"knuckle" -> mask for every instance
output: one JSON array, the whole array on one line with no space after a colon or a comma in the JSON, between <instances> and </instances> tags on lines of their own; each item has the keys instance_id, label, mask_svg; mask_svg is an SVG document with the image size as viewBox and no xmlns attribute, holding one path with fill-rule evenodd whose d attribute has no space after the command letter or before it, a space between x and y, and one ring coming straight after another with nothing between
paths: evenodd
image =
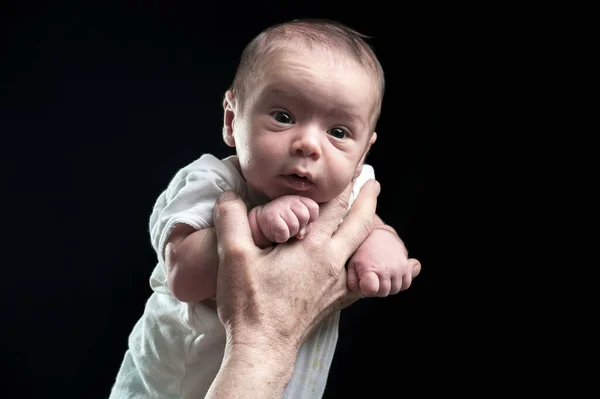
<instances>
[{"instance_id":1,"label":"knuckle","mask_svg":"<svg viewBox=\"0 0 600 399\"><path fill-rule=\"evenodd\" d=\"M329 237L321 231L315 230L310 233L303 241L303 246L312 253L317 253L317 251L321 251L323 248L323 244Z\"/></svg>"},{"instance_id":2,"label":"knuckle","mask_svg":"<svg viewBox=\"0 0 600 399\"><path fill-rule=\"evenodd\" d=\"M291 206L299 201L299 196L295 195L287 195L289 196L279 197L282 198L281 204L289 207L290 206Z\"/></svg>"},{"instance_id":3,"label":"knuckle","mask_svg":"<svg viewBox=\"0 0 600 399\"><path fill-rule=\"evenodd\" d=\"M273 224L271 230L272 234L276 236L282 235L282 234L287 232L287 227L279 224Z\"/></svg>"},{"instance_id":4,"label":"knuckle","mask_svg":"<svg viewBox=\"0 0 600 399\"><path fill-rule=\"evenodd\" d=\"M222 203L216 204L214 209L215 217L219 219L223 219L229 217L230 213L234 212L233 206L235 206L230 201Z\"/></svg>"},{"instance_id":5,"label":"knuckle","mask_svg":"<svg viewBox=\"0 0 600 399\"><path fill-rule=\"evenodd\" d=\"M304 225L302 222L295 218L290 218L289 224L288 222L285 230L291 233L293 232L297 232L300 228L300 227Z\"/></svg>"},{"instance_id":6,"label":"knuckle","mask_svg":"<svg viewBox=\"0 0 600 399\"><path fill-rule=\"evenodd\" d=\"M319 205L313 200L309 198L304 198L302 202L303 207L307 213L307 217L310 221L310 218L314 219L318 218L319 212Z\"/></svg>"},{"instance_id":7,"label":"knuckle","mask_svg":"<svg viewBox=\"0 0 600 399\"><path fill-rule=\"evenodd\" d=\"M299 224L305 225L309 220L310 218L310 215L308 211L305 207L299 207L293 211L294 214Z\"/></svg>"},{"instance_id":8,"label":"knuckle","mask_svg":"<svg viewBox=\"0 0 600 399\"><path fill-rule=\"evenodd\" d=\"M325 269L327 276L327 277L335 279L339 277L340 272L340 268L338 264L334 261L330 261L330 262L326 264L328 265Z\"/></svg>"},{"instance_id":9,"label":"knuckle","mask_svg":"<svg viewBox=\"0 0 600 399\"><path fill-rule=\"evenodd\" d=\"M224 250L224 254L225 258L234 263L241 262L245 262L248 257L248 250L243 245L239 244L233 244Z\"/></svg>"},{"instance_id":10,"label":"knuckle","mask_svg":"<svg viewBox=\"0 0 600 399\"><path fill-rule=\"evenodd\" d=\"M319 204L318 206L317 202L312 199L308 197L300 197L300 203L301 201L303 205L310 209L318 208Z\"/></svg>"}]
</instances>

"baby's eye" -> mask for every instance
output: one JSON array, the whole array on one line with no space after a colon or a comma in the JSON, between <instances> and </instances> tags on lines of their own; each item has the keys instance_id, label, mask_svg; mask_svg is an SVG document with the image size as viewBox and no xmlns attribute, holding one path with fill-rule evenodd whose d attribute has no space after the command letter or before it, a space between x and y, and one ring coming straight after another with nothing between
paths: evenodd
<instances>
[{"instance_id":1,"label":"baby's eye","mask_svg":"<svg viewBox=\"0 0 600 399\"><path fill-rule=\"evenodd\" d=\"M293 122L292 118L288 113L281 111L276 111L271 114L277 122L285 124L292 124Z\"/></svg>"},{"instance_id":2,"label":"baby's eye","mask_svg":"<svg viewBox=\"0 0 600 399\"><path fill-rule=\"evenodd\" d=\"M344 137L348 134L347 133L344 129L340 128L334 128L329 131L329 134L336 138L341 139L346 138Z\"/></svg>"}]
</instances>

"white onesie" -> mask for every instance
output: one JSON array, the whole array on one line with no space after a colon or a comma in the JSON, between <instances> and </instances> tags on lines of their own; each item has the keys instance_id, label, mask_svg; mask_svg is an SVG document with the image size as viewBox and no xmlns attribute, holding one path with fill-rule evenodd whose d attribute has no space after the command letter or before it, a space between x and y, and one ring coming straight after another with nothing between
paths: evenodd
<instances>
[{"instance_id":1,"label":"white onesie","mask_svg":"<svg viewBox=\"0 0 600 399\"><path fill-rule=\"evenodd\" d=\"M151 243L159 259L151 275L150 284L153 292L147 302L142 316L134 326L128 341L129 345L113 385L109 399L168 399L198 399L204 397L219 369L222 360L225 343L225 331L215 311L200 302L190 303L179 302L167 289L165 264L163 250L171 229L178 223L185 223L198 230L213 226L212 211L217 198L223 191L234 190L245 200L248 209L264 204L267 200L246 183L237 167L233 156L221 160L209 154L205 154L187 166L179 170L154 205L149 224ZM329 316L305 342L298 353L293 376L284 392L283 399L313 399L322 397L326 384L338 337L339 311ZM351 206L364 182L374 178L374 169L369 165L364 165L361 174L355 181L350 201Z\"/></svg>"}]
</instances>

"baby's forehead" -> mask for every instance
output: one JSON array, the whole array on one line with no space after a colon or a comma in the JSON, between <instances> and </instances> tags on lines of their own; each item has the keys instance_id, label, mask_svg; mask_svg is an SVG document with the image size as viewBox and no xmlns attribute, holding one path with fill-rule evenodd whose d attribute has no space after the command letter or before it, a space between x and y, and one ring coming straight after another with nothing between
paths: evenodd
<instances>
[{"instance_id":1,"label":"baby's forehead","mask_svg":"<svg viewBox=\"0 0 600 399\"><path fill-rule=\"evenodd\" d=\"M364 65L347 54L319 48L308 48L301 46L287 46L268 53L261 61L257 62L252 85L255 89L263 87L274 79L284 84L290 81L296 81L308 70L312 73L320 72L322 76L335 77L331 79L342 84L346 81L351 81L353 77L358 77L376 91L377 79Z\"/></svg>"},{"instance_id":2,"label":"baby's forehead","mask_svg":"<svg viewBox=\"0 0 600 399\"><path fill-rule=\"evenodd\" d=\"M288 60L301 59L326 61L337 64L343 64L348 67L367 72L367 70L360 60L355 57L352 53L343 49L333 49L329 47L305 43L301 41L287 40L279 40L269 45L269 50L264 53L258 63L263 69L274 68Z\"/></svg>"}]
</instances>

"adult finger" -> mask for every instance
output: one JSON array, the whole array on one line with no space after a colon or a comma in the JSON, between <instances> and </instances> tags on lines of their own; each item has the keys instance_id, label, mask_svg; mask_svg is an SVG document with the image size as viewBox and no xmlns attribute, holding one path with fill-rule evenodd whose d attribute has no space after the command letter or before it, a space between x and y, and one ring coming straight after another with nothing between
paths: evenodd
<instances>
[{"instance_id":1,"label":"adult finger","mask_svg":"<svg viewBox=\"0 0 600 399\"><path fill-rule=\"evenodd\" d=\"M353 184L350 184L341 194L329 201L320 205L319 214L317 220L312 223L311 234L312 236L318 235L320 241L329 239L336 230L348 210L349 199L352 192Z\"/></svg>"},{"instance_id":2,"label":"adult finger","mask_svg":"<svg viewBox=\"0 0 600 399\"><path fill-rule=\"evenodd\" d=\"M232 254L255 247L248 219L246 205L234 191L226 191L219 196L213 210L213 218L217 239L218 250L219 258L221 259L228 254Z\"/></svg>"},{"instance_id":3,"label":"adult finger","mask_svg":"<svg viewBox=\"0 0 600 399\"><path fill-rule=\"evenodd\" d=\"M337 254L343 259L348 259L368 236L372 228L373 222L375 215L377 200L380 190L380 184L375 180L371 180L364 184L359 194L347 215L333 236L331 242L333 253Z\"/></svg>"}]
</instances>

